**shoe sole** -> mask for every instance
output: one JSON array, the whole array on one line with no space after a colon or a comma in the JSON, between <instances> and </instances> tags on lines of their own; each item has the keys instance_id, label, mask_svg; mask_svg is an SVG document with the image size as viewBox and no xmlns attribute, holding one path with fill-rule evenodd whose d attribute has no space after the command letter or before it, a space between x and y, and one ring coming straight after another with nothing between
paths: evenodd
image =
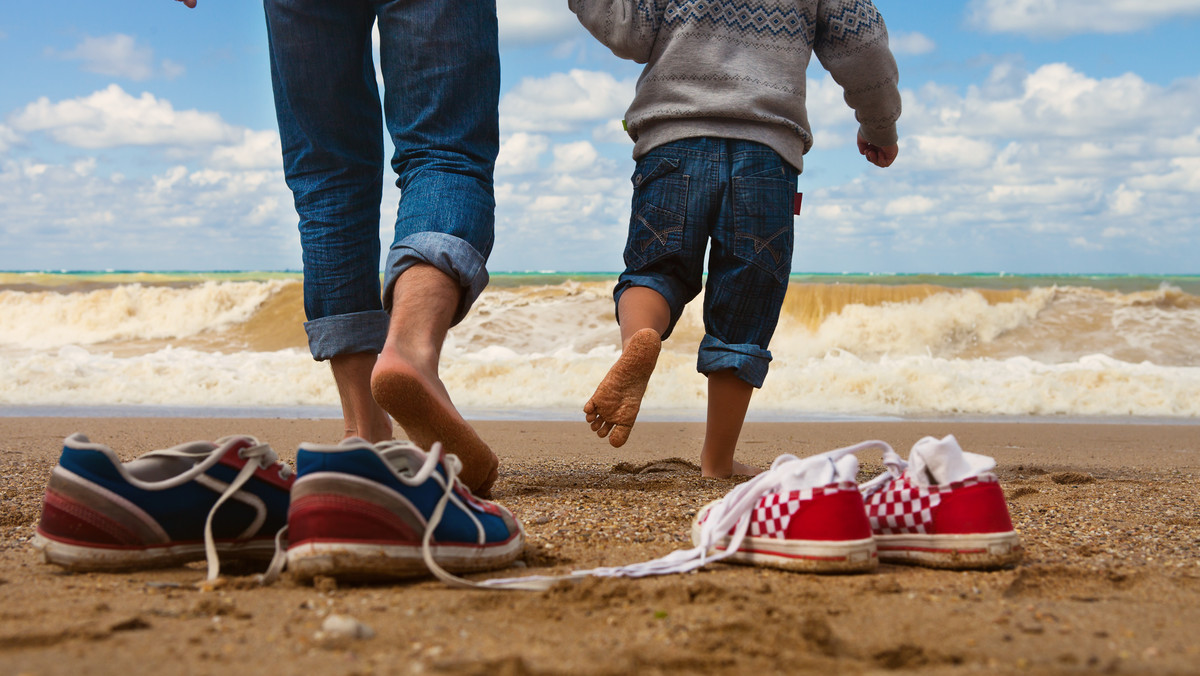
<instances>
[{"instance_id":1,"label":"shoe sole","mask_svg":"<svg viewBox=\"0 0 1200 676\"><path fill-rule=\"evenodd\" d=\"M302 582L320 575L350 580L380 580L416 577L430 574L423 557L421 545L394 545L336 542L308 542L289 548L287 554L287 570ZM523 552L524 546L522 537L515 536L507 541L483 547L474 545L431 545L431 552L435 562L449 573L467 573L487 571L510 566Z\"/></svg>"},{"instance_id":2,"label":"shoe sole","mask_svg":"<svg viewBox=\"0 0 1200 676\"><path fill-rule=\"evenodd\" d=\"M68 543L50 538L38 532L31 543L40 552L44 561L76 572L100 571L104 572L171 567L195 561L203 561L206 557L204 543L195 543L136 548L107 548ZM276 542L272 539L251 541L240 543L218 543L216 547L218 555L223 559L244 559L268 561L273 557Z\"/></svg>"},{"instance_id":3,"label":"shoe sole","mask_svg":"<svg viewBox=\"0 0 1200 676\"><path fill-rule=\"evenodd\" d=\"M849 573L868 572L874 570L879 562L874 538L838 541L790 540L746 536L738 550L722 561L770 567L798 572L817 573ZM714 548L723 552L730 539L725 538ZM693 528L693 543L699 538L699 528Z\"/></svg>"},{"instance_id":4,"label":"shoe sole","mask_svg":"<svg viewBox=\"0 0 1200 676\"><path fill-rule=\"evenodd\" d=\"M919 534L875 535L879 559L883 562L946 569L987 569L1000 568L1016 564L1024 556L1016 531L1004 533L928 535Z\"/></svg>"}]
</instances>

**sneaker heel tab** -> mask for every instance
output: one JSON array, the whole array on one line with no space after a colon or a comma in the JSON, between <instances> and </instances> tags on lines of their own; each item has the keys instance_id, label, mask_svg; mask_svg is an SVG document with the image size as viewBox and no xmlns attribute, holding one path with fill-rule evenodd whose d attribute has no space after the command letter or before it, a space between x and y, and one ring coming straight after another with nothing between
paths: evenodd
<instances>
[{"instance_id":1,"label":"sneaker heel tab","mask_svg":"<svg viewBox=\"0 0 1200 676\"><path fill-rule=\"evenodd\" d=\"M357 437L348 437L337 443L333 444L314 442L301 442L298 446L298 450L316 453L334 453L357 449L361 448L374 450L374 446L367 441Z\"/></svg>"},{"instance_id":2,"label":"sneaker heel tab","mask_svg":"<svg viewBox=\"0 0 1200 676\"><path fill-rule=\"evenodd\" d=\"M65 438L63 443L64 449L99 451L115 457L115 452L106 445L90 441L86 435L81 433L75 433Z\"/></svg>"}]
</instances>

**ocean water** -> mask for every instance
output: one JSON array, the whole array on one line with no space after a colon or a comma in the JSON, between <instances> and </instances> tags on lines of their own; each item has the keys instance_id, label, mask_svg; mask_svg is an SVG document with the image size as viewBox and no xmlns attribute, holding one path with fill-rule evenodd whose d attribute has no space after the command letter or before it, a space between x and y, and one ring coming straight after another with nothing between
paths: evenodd
<instances>
[{"instance_id":1,"label":"ocean water","mask_svg":"<svg viewBox=\"0 0 1200 676\"><path fill-rule=\"evenodd\" d=\"M753 398L750 417L760 420L818 420L899 418L1164 420L1200 423L1200 277L951 275L794 275L771 349L774 357L765 385ZM0 415L56 414L338 416L337 393L326 365L312 361L306 348L300 274L294 273L0 273ZM443 352L442 375L457 405L471 418L573 419L620 351L610 294L615 274L498 274L466 320L452 331ZM698 300L689 307L663 352L644 402L644 419L702 420L706 380L695 371L695 350L704 332Z\"/></svg>"}]
</instances>

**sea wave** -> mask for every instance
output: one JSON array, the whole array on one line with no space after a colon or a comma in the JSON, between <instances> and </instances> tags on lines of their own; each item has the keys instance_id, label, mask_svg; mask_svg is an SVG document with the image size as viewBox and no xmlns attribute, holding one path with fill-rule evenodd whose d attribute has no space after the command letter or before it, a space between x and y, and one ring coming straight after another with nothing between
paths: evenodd
<instances>
[{"instance_id":1,"label":"sea wave","mask_svg":"<svg viewBox=\"0 0 1200 676\"><path fill-rule=\"evenodd\" d=\"M1200 368L1133 364L1093 354L1068 363L1046 364L1022 357L999 360L909 356L868 359L837 350L821 357L778 357L764 385L753 400L753 409L791 415L849 414L864 415L1074 415L1200 417ZM130 358L91 352L81 346L67 346L54 351L4 356L0 380L0 405L155 405L209 407L258 406L338 406L338 395L326 366L313 361L305 351L292 348L270 352L214 353L174 347ZM519 354L499 346L442 359L441 374L456 403L464 408L579 409L618 354L615 347L600 347L583 354L566 350L536 355ZM645 396L645 410L704 410L706 380L694 370L695 356L667 351L662 357Z\"/></svg>"},{"instance_id":2,"label":"sea wave","mask_svg":"<svg viewBox=\"0 0 1200 676\"><path fill-rule=\"evenodd\" d=\"M771 349L774 356L765 387L754 396L754 409L797 415L928 415L932 414L1200 416L1200 298L1169 284L1140 289L1104 289L1087 286L1015 286L1011 288L953 288L934 284L818 283L792 283ZM337 406L339 400L327 367L308 356L299 279L269 279L89 281L0 289L0 405ZM578 409L620 352L611 294L613 280L593 277L555 280L552 284L500 284L487 290L464 321L452 329L443 352L442 375L457 404L470 409ZM705 331L700 301L689 304L661 356L644 404L648 410L704 410L706 380L695 372L696 350Z\"/></svg>"}]
</instances>

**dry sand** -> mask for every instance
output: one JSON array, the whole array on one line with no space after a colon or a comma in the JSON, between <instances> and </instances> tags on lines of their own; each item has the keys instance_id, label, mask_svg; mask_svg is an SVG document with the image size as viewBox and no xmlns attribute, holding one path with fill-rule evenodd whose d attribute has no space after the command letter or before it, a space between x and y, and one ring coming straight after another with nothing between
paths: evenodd
<instances>
[{"instance_id":1,"label":"dry sand","mask_svg":"<svg viewBox=\"0 0 1200 676\"><path fill-rule=\"evenodd\" d=\"M884 565L874 574L820 577L719 563L694 574L637 580L591 580L538 593L454 591L433 580L382 586L299 585L289 580L258 589L247 570L217 590L197 590L204 566L115 574L68 574L42 562L30 546L44 484L65 436L78 430L113 447L126 459L155 448L237 432L255 434L291 461L298 441L334 441L341 421L218 419L0 419L0 674L197 673L365 674L370 673L540 674L997 673L1200 674L1200 426L1013 423L839 423L746 425L738 459L764 466L783 452L807 455L875 437L889 442L903 454L920 436L955 433L965 449L993 456L1027 553L1021 565L997 572L954 572ZM494 496L517 513L528 529L527 570L551 572L645 560L685 545L689 523L697 508L728 491L735 482L700 478L695 465L703 432L699 424L641 422L630 444L615 450L580 423L478 422L475 426L503 460ZM374 638L332 641L317 634L329 613L350 616L373 629ZM879 472L878 458L865 458L861 480Z\"/></svg>"}]
</instances>

